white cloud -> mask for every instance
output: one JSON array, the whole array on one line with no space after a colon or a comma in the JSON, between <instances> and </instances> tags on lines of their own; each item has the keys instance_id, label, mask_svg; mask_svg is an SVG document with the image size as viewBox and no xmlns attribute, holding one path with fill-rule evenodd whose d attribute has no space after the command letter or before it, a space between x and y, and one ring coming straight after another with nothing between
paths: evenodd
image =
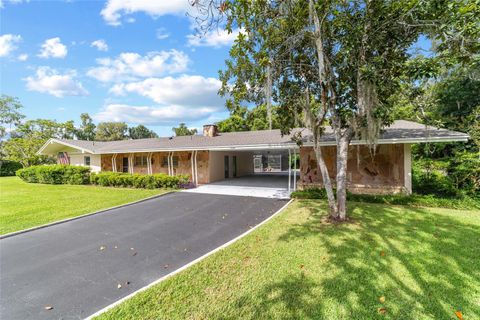
<instances>
[{"instance_id":1,"label":"white cloud","mask_svg":"<svg viewBox=\"0 0 480 320\"><path fill-rule=\"evenodd\" d=\"M26 61L28 58L29 57L28 54L23 53L25 54L20 54L17 59L20 61Z\"/></svg>"},{"instance_id":2,"label":"white cloud","mask_svg":"<svg viewBox=\"0 0 480 320\"><path fill-rule=\"evenodd\" d=\"M156 35L157 39L162 40L168 38L170 35L171 34L167 32L165 28L158 28L156 31Z\"/></svg>"},{"instance_id":3,"label":"white cloud","mask_svg":"<svg viewBox=\"0 0 480 320\"><path fill-rule=\"evenodd\" d=\"M98 40L93 41L90 46L95 48L100 51L108 51L109 48L106 42L102 39L98 39Z\"/></svg>"},{"instance_id":4,"label":"white cloud","mask_svg":"<svg viewBox=\"0 0 480 320\"><path fill-rule=\"evenodd\" d=\"M100 112L94 115L93 118L98 121L110 121L152 125L172 125L181 122L205 119L218 110L210 107L200 107L192 108L178 105L160 106L134 106L122 104L109 104L103 108Z\"/></svg>"},{"instance_id":5,"label":"white cloud","mask_svg":"<svg viewBox=\"0 0 480 320\"><path fill-rule=\"evenodd\" d=\"M122 104L109 104L100 112L95 116L98 121L123 121L131 123L138 123L154 125L170 125L182 122L195 121L208 118L213 114L224 109L224 99L220 97L217 93L222 83L217 79L194 75L183 75L178 77L150 78L137 82L133 82L115 85L110 89L110 93L117 95L124 95L135 93L153 100L158 105L152 106L134 106Z\"/></svg>"},{"instance_id":6,"label":"white cloud","mask_svg":"<svg viewBox=\"0 0 480 320\"><path fill-rule=\"evenodd\" d=\"M114 59L110 58L97 59L97 62L100 66L89 69L87 75L103 82L115 82L129 80L134 80L139 78L158 76L166 74L172 74L186 71L189 63L189 58L184 52L173 50L168 51L151 52L144 56L137 53L122 53Z\"/></svg>"},{"instance_id":7,"label":"white cloud","mask_svg":"<svg viewBox=\"0 0 480 320\"><path fill-rule=\"evenodd\" d=\"M3 8L5 3L18 4L19 4L23 2L30 2L30 0L0 0L0 8Z\"/></svg>"},{"instance_id":8,"label":"white cloud","mask_svg":"<svg viewBox=\"0 0 480 320\"><path fill-rule=\"evenodd\" d=\"M109 91L116 95L124 95L128 93L135 93L151 99L157 103L167 105L209 106L219 107L223 105L224 100L217 94L221 86L221 81L214 78L206 78L202 76L194 75L183 75L176 78L171 77L157 78L149 78L139 82L134 82L123 84L116 84Z\"/></svg>"},{"instance_id":9,"label":"white cloud","mask_svg":"<svg viewBox=\"0 0 480 320\"><path fill-rule=\"evenodd\" d=\"M101 12L103 19L109 24L115 26L121 25L121 18L126 15L139 12L145 13L153 17L157 17L170 14L181 14L186 12L189 7L189 0L161 0L157 1L151 0L109 0Z\"/></svg>"},{"instance_id":10,"label":"white cloud","mask_svg":"<svg viewBox=\"0 0 480 320\"><path fill-rule=\"evenodd\" d=\"M192 34L187 36L188 45L198 47L202 46L205 47L211 47L218 48L224 46L231 46L238 36L240 32L240 29L235 29L230 33L226 30L213 30L208 32L204 35L200 36L201 35L194 35Z\"/></svg>"},{"instance_id":11,"label":"white cloud","mask_svg":"<svg viewBox=\"0 0 480 320\"><path fill-rule=\"evenodd\" d=\"M52 95L56 97L73 96L85 96L89 94L79 81L75 80L76 74L76 70L71 70L66 73L61 74L56 70L49 67L38 67L35 76L30 76L25 79L27 89L31 91L35 91Z\"/></svg>"},{"instance_id":12,"label":"white cloud","mask_svg":"<svg viewBox=\"0 0 480 320\"><path fill-rule=\"evenodd\" d=\"M5 57L9 55L12 52L17 49L17 45L22 39L21 35L5 34L0 36L0 57Z\"/></svg>"},{"instance_id":13,"label":"white cloud","mask_svg":"<svg viewBox=\"0 0 480 320\"><path fill-rule=\"evenodd\" d=\"M66 46L65 45L61 43L61 39L59 37L55 37L55 38L48 39L42 44L42 48L38 56L42 58L48 58L52 57L55 58L63 58L67 55L68 51Z\"/></svg>"}]
</instances>

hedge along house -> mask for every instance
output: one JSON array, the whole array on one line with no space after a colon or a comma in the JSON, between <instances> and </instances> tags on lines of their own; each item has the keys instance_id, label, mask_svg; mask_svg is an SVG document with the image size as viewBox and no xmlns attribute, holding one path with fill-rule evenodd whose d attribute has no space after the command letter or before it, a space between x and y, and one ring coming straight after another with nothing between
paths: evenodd
<instances>
[{"instance_id":1,"label":"hedge along house","mask_svg":"<svg viewBox=\"0 0 480 320\"><path fill-rule=\"evenodd\" d=\"M218 133L215 125L205 125L203 131L203 135L116 141L107 142L72 140L51 139L44 144L38 153L46 155L58 156L59 163L90 166L93 172L106 171L146 174L164 173L169 175L186 174L190 176L192 182L197 185L226 183L231 186L283 188L289 192L298 188L319 187L323 184L313 149L313 144L309 130L299 128L294 130L291 135L282 136L279 130L270 130L226 133ZM400 120L385 128L377 142L375 153L371 151L364 141L352 140L349 152L347 177L349 191L359 193L408 193L412 192L411 173L411 145L416 143L465 141L469 138L467 134L427 126L413 122ZM321 142L326 163L333 182L335 181L336 151L334 134L328 127ZM292 138L293 133L301 131L303 141L300 147Z\"/></svg>"}]
</instances>

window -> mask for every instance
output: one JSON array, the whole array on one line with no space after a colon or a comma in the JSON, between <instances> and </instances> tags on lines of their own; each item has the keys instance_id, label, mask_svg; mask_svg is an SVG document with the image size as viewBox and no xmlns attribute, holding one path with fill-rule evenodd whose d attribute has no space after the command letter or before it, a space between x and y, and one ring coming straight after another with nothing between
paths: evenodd
<instances>
[{"instance_id":1,"label":"window","mask_svg":"<svg viewBox=\"0 0 480 320\"><path fill-rule=\"evenodd\" d=\"M178 156L174 156L172 157L173 163L173 167L175 168L179 167L178 166L179 157ZM168 167L168 158L166 155L164 158L163 156L162 163L162 167Z\"/></svg>"},{"instance_id":2,"label":"window","mask_svg":"<svg viewBox=\"0 0 480 320\"><path fill-rule=\"evenodd\" d=\"M147 156L135 156L134 165L137 166L147 166Z\"/></svg>"},{"instance_id":3,"label":"window","mask_svg":"<svg viewBox=\"0 0 480 320\"><path fill-rule=\"evenodd\" d=\"M84 159L84 165L86 166L90 166L91 161L90 156L85 156Z\"/></svg>"}]
</instances>

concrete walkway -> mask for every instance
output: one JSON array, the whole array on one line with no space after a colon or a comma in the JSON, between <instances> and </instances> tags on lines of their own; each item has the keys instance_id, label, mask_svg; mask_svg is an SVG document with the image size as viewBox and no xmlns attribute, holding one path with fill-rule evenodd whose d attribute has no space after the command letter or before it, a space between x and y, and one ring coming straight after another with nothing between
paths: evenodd
<instances>
[{"instance_id":1,"label":"concrete walkway","mask_svg":"<svg viewBox=\"0 0 480 320\"><path fill-rule=\"evenodd\" d=\"M207 253L241 234L270 216L285 204L285 200L187 193L179 192L110 211L0 240L0 319L81 319L90 315L121 298ZM53 306L52 310L46 310L45 306Z\"/></svg>"}]
</instances>

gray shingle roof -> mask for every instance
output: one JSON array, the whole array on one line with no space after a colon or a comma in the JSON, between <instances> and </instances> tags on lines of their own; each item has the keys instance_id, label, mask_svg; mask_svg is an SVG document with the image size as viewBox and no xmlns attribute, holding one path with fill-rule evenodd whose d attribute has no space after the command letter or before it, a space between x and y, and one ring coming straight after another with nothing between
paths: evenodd
<instances>
[{"instance_id":1,"label":"gray shingle roof","mask_svg":"<svg viewBox=\"0 0 480 320\"><path fill-rule=\"evenodd\" d=\"M256 131L221 133L214 137L206 137L201 135L130 140L115 141L107 142L55 139L56 142L78 147L87 151L99 154L110 153L137 152L187 150L195 149L202 150L216 149L241 148L245 149L252 148L283 148L295 145L290 135L281 136L280 130L264 130ZM383 130L377 143L409 143L434 141L464 141L468 140L468 134L431 127L409 121L399 120ZM323 145L332 145L336 142L331 128L327 128L322 140ZM301 131L304 142L307 146L311 140L311 134L309 130L300 128L293 131ZM352 141L352 144L361 144L361 141Z\"/></svg>"}]
</instances>

